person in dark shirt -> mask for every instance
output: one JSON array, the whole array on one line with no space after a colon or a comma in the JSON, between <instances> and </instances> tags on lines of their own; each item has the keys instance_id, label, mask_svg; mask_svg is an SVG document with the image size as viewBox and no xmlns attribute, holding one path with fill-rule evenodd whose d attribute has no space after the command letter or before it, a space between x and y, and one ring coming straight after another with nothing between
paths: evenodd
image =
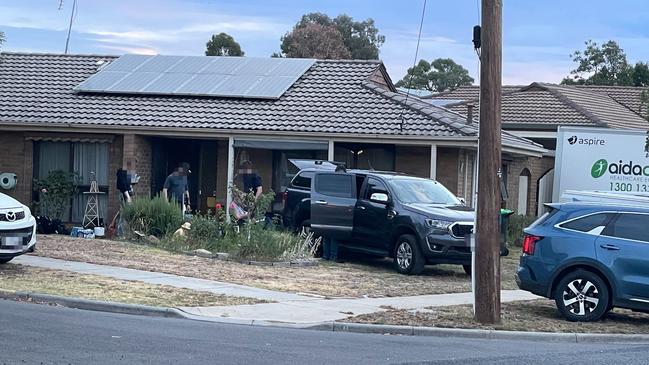
<instances>
[{"instance_id":1,"label":"person in dark shirt","mask_svg":"<svg viewBox=\"0 0 649 365\"><path fill-rule=\"evenodd\" d=\"M247 160L241 163L241 175L243 183L244 193L249 194L247 193L253 192L255 196L255 200L259 198L263 192L262 181L261 177L253 171L253 165L251 161Z\"/></svg>"},{"instance_id":2,"label":"person in dark shirt","mask_svg":"<svg viewBox=\"0 0 649 365\"><path fill-rule=\"evenodd\" d=\"M183 212L190 209L188 185L188 176L191 172L189 164L183 161L166 179L163 188L162 195L168 200L173 200L177 202L183 210Z\"/></svg>"}]
</instances>

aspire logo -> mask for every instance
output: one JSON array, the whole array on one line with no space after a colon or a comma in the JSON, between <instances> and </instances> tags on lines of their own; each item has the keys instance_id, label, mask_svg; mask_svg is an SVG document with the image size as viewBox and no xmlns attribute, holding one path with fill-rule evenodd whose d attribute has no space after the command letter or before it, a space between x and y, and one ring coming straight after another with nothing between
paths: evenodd
<instances>
[{"instance_id":1,"label":"aspire logo","mask_svg":"<svg viewBox=\"0 0 649 365\"><path fill-rule=\"evenodd\" d=\"M617 163L610 163L605 159L600 159L595 162L591 168L591 176L594 178L601 178L607 171L613 175L643 176L649 176L649 165L644 166L636 164L632 161L625 163L621 160Z\"/></svg>"}]
</instances>

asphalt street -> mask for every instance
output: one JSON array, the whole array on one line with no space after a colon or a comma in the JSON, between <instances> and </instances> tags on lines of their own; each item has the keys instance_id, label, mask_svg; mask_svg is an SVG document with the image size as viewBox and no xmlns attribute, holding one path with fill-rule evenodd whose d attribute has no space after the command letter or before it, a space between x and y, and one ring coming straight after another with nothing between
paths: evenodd
<instances>
[{"instance_id":1,"label":"asphalt street","mask_svg":"<svg viewBox=\"0 0 649 365\"><path fill-rule=\"evenodd\" d=\"M626 345L555 343L484 340L456 338L421 337L363 334L228 325L177 319L156 318L87 311L51 306L0 300L0 364L277 364L520 364L546 363L551 364L595 364L604 363L647 364L649 357L649 345Z\"/></svg>"}]
</instances>

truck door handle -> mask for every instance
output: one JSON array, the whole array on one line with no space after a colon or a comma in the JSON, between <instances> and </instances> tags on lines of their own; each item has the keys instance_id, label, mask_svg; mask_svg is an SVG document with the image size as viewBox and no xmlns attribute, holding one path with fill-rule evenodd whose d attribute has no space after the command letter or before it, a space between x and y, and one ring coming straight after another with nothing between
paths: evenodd
<instances>
[{"instance_id":1,"label":"truck door handle","mask_svg":"<svg viewBox=\"0 0 649 365\"><path fill-rule=\"evenodd\" d=\"M360 210L364 210L367 209L363 206L358 206L358 209Z\"/></svg>"},{"instance_id":2,"label":"truck door handle","mask_svg":"<svg viewBox=\"0 0 649 365\"><path fill-rule=\"evenodd\" d=\"M613 251L620 250L620 247L614 245L608 244L601 244L600 247L607 250L611 250Z\"/></svg>"},{"instance_id":3,"label":"truck door handle","mask_svg":"<svg viewBox=\"0 0 649 365\"><path fill-rule=\"evenodd\" d=\"M327 201L322 200L318 200L314 202L315 204L322 205L326 205L328 204Z\"/></svg>"}]
</instances>

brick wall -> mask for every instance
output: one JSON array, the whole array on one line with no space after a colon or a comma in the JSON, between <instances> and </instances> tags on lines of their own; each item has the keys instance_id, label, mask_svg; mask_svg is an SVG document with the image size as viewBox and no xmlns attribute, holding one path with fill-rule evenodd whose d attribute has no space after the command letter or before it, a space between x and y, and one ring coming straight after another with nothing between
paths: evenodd
<instances>
[{"instance_id":1,"label":"brick wall","mask_svg":"<svg viewBox=\"0 0 649 365\"><path fill-rule=\"evenodd\" d=\"M121 167L128 171L135 171L140 176L140 180L138 184L134 185L134 191L137 196L145 196L149 197L151 195L152 181L152 150L150 137L132 134L127 134L123 136L123 150Z\"/></svg>"},{"instance_id":2,"label":"brick wall","mask_svg":"<svg viewBox=\"0 0 649 365\"><path fill-rule=\"evenodd\" d=\"M0 135L0 173L7 172L16 174L18 182L16 188L8 190L0 189L1 193L11 196L26 205L31 205L31 197L33 177L33 141L25 139L24 133L20 132L2 132Z\"/></svg>"},{"instance_id":3,"label":"brick wall","mask_svg":"<svg viewBox=\"0 0 649 365\"><path fill-rule=\"evenodd\" d=\"M463 198L468 206L473 206L473 184L476 153L477 152L463 149L459 151L458 162L458 187L457 196Z\"/></svg>"},{"instance_id":4,"label":"brick wall","mask_svg":"<svg viewBox=\"0 0 649 365\"><path fill-rule=\"evenodd\" d=\"M107 210L107 217L104 217L105 225L107 226L111 223L112 219L120 208L119 192L116 187L116 171L122 166L123 150L123 140L122 136L115 136L112 143L109 147L109 156L108 179L109 188Z\"/></svg>"},{"instance_id":5,"label":"brick wall","mask_svg":"<svg viewBox=\"0 0 649 365\"><path fill-rule=\"evenodd\" d=\"M519 190L518 181L520 176L524 169L528 169L530 173L528 188L527 212L516 212L519 214L536 215L537 207L538 180L547 172L554 167L554 158L550 157L538 158L531 157L527 158L518 158L507 163L508 169L508 177L507 186L509 198L506 204L506 208L516 211L518 204L518 196Z\"/></svg>"}]
</instances>

